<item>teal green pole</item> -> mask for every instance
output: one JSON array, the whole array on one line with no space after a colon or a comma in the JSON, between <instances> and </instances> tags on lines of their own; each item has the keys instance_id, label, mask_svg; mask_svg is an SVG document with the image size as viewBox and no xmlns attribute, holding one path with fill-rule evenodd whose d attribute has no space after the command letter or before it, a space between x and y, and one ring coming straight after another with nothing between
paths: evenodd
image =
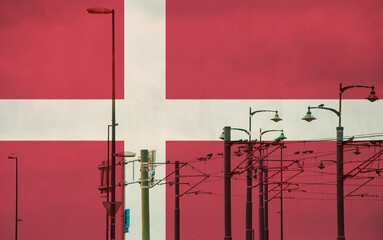
<instances>
[{"instance_id":1,"label":"teal green pole","mask_svg":"<svg viewBox=\"0 0 383 240\"><path fill-rule=\"evenodd\" d=\"M141 150L141 195L142 217L142 240L150 240L150 228L149 207L149 200L148 171L148 150L144 149L146 150Z\"/></svg>"}]
</instances>

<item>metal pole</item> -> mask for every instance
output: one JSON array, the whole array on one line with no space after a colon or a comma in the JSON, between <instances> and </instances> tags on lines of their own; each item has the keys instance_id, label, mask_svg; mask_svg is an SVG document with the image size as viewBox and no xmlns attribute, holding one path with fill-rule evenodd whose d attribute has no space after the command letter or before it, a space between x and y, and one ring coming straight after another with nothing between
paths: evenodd
<instances>
[{"instance_id":1,"label":"metal pole","mask_svg":"<svg viewBox=\"0 0 383 240\"><path fill-rule=\"evenodd\" d=\"M251 108L250 106L249 113L249 140L248 151L247 158L248 156L247 167L247 178L246 199L246 240L252 240L253 235L252 220L252 210L253 212L252 205L252 170L250 167L252 164L251 149L252 151L251 138Z\"/></svg>"},{"instance_id":2,"label":"metal pole","mask_svg":"<svg viewBox=\"0 0 383 240\"><path fill-rule=\"evenodd\" d=\"M262 149L261 147L259 151L260 153L260 158L261 160L259 162L259 240L264 240L264 211L263 200L264 202L263 195L263 187L264 189L263 182L263 166L262 153ZM261 135L260 137L260 144L262 144ZM260 131L262 134L261 128Z\"/></svg>"},{"instance_id":3,"label":"metal pole","mask_svg":"<svg viewBox=\"0 0 383 240\"><path fill-rule=\"evenodd\" d=\"M111 239L114 240L115 238L115 211L116 213L115 204L115 198L116 188L115 184L116 178L115 174L116 168L115 164L116 152L116 131L115 127L116 122L115 115L116 115L115 110L115 23L114 8L112 11L112 165L111 182L112 180L111 187L111 200L113 204L111 205L113 206L111 210Z\"/></svg>"},{"instance_id":4,"label":"metal pole","mask_svg":"<svg viewBox=\"0 0 383 240\"><path fill-rule=\"evenodd\" d=\"M18 238L18 157L16 157L16 214L15 218L16 216L15 223L15 239L17 240Z\"/></svg>"},{"instance_id":5,"label":"metal pole","mask_svg":"<svg viewBox=\"0 0 383 240\"><path fill-rule=\"evenodd\" d=\"M344 223L344 188L343 183L344 179L343 174L343 127L339 126L338 128L337 126L337 240L345 240Z\"/></svg>"},{"instance_id":6,"label":"metal pole","mask_svg":"<svg viewBox=\"0 0 383 240\"><path fill-rule=\"evenodd\" d=\"M142 222L142 240L150 240L150 227L149 208L149 196L148 175L148 150L141 150L141 190Z\"/></svg>"},{"instance_id":7,"label":"metal pole","mask_svg":"<svg viewBox=\"0 0 383 240\"><path fill-rule=\"evenodd\" d=\"M339 94L339 117L338 115L339 121L339 125L337 126L341 127L342 123L341 125L341 115L342 105L341 107L342 103L342 83L340 83Z\"/></svg>"},{"instance_id":8,"label":"metal pole","mask_svg":"<svg viewBox=\"0 0 383 240\"><path fill-rule=\"evenodd\" d=\"M342 83L340 83L339 94L339 125L336 130L337 132L337 188L337 240L345 240L344 223L344 192L343 179L344 181L343 174L343 128L341 125L341 121L342 99Z\"/></svg>"},{"instance_id":9,"label":"metal pole","mask_svg":"<svg viewBox=\"0 0 383 240\"><path fill-rule=\"evenodd\" d=\"M281 165L280 180L281 183L280 188L280 215L280 228L281 240L283 240L283 160L282 162L283 154L283 150L284 146L282 146L281 149L281 158L280 167Z\"/></svg>"},{"instance_id":10,"label":"metal pole","mask_svg":"<svg viewBox=\"0 0 383 240\"><path fill-rule=\"evenodd\" d=\"M121 218L121 239L124 240L125 238L125 157L121 157L120 163L121 167L121 178L122 182L121 187L121 199L122 203Z\"/></svg>"},{"instance_id":11,"label":"metal pole","mask_svg":"<svg viewBox=\"0 0 383 240\"><path fill-rule=\"evenodd\" d=\"M264 216L265 220L264 221L264 225L265 229L264 236L265 240L268 240L269 238L268 220L268 162L266 159L266 164L264 178L264 212L265 210Z\"/></svg>"},{"instance_id":12,"label":"metal pole","mask_svg":"<svg viewBox=\"0 0 383 240\"><path fill-rule=\"evenodd\" d=\"M174 212L175 220L175 235L174 239L176 240L180 240L180 211L179 192L179 161L175 161L175 214Z\"/></svg>"},{"instance_id":13,"label":"metal pole","mask_svg":"<svg viewBox=\"0 0 383 240\"><path fill-rule=\"evenodd\" d=\"M109 174L110 156L110 138L110 125L108 125L108 129L107 144L107 182L106 180L107 188L106 186L107 194L107 202L109 202L109 178L110 178ZM109 215L107 210L106 212L106 240L108 240L109 234Z\"/></svg>"},{"instance_id":14,"label":"metal pole","mask_svg":"<svg viewBox=\"0 0 383 240\"><path fill-rule=\"evenodd\" d=\"M229 126L225 126L224 129L224 207L225 235L224 239L226 240L230 240L232 239L231 230L231 141L231 127Z\"/></svg>"}]
</instances>

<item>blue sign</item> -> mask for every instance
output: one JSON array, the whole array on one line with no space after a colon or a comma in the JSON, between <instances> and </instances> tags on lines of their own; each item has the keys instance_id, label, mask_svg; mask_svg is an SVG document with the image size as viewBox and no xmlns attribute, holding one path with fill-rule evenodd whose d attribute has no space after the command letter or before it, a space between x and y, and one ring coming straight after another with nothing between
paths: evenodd
<instances>
[{"instance_id":1,"label":"blue sign","mask_svg":"<svg viewBox=\"0 0 383 240\"><path fill-rule=\"evenodd\" d=\"M125 209L125 213L123 214L125 214L124 221L125 219L124 228L124 232L127 233L129 232L130 222L130 209Z\"/></svg>"}]
</instances>

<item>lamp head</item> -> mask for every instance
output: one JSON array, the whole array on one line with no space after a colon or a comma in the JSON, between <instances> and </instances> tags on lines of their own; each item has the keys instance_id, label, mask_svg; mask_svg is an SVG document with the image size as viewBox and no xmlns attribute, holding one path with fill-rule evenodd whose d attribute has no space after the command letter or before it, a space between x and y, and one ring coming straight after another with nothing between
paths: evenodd
<instances>
[{"instance_id":1,"label":"lamp head","mask_svg":"<svg viewBox=\"0 0 383 240\"><path fill-rule=\"evenodd\" d=\"M282 120L283 119L279 117L278 112L277 110L275 115L271 120L275 122L278 122Z\"/></svg>"},{"instance_id":2,"label":"lamp head","mask_svg":"<svg viewBox=\"0 0 383 240\"><path fill-rule=\"evenodd\" d=\"M321 161L318 167L320 169L324 169L325 167L322 161Z\"/></svg>"},{"instance_id":3,"label":"lamp head","mask_svg":"<svg viewBox=\"0 0 383 240\"><path fill-rule=\"evenodd\" d=\"M136 155L136 153L128 151L122 151L124 152L120 152L116 154L116 157L135 157Z\"/></svg>"},{"instance_id":4,"label":"lamp head","mask_svg":"<svg viewBox=\"0 0 383 240\"><path fill-rule=\"evenodd\" d=\"M310 110L310 107L308 107L308 110L306 114L302 119L303 120L308 121L306 122L310 122L317 119L312 115L312 114Z\"/></svg>"},{"instance_id":5,"label":"lamp head","mask_svg":"<svg viewBox=\"0 0 383 240\"><path fill-rule=\"evenodd\" d=\"M237 151L233 153L238 157L242 156L243 154L244 153L240 151Z\"/></svg>"},{"instance_id":6,"label":"lamp head","mask_svg":"<svg viewBox=\"0 0 383 240\"><path fill-rule=\"evenodd\" d=\"M15 153L11 153L8 157L10 159L17 159L17 155L16 157Z\"/></svg>"},{"instance_id":7,"label":"lamp head","mask_svg":"<svg viewBox=\"0 0 383 240\"><path fill-rule=\"evenodd\" d=\"M276 140L279 141L285 140L286 138L283 132L283 130L280 135Z\"/></svg>"},{"instance_id":8,"label":"lamp head","mask_svg":"<svg viewBox=\"0 0 383 240\"><path fill-rule=\"evenodd\" d=\"M224 132L225 131L223 131L219 138L219 139L224 140L225 135Z\"/></svg>"},{"instance_id":9,"label":"lamp head","mask_svg":"<svg viewBox=\"0 0 383 240\"><path fill-rule=\"evenodd\" d=\"M358 146L357 145L353 153L356 155L362 154L361 153Z\"/></svg>"},{"instance_id":10,"label":"lamp head","mask_svg":"<svg viewBox=\"0 0 383 240\"><path fill-rule=\"evenodd\" d=\"M113 13L114 10L112 10L105 8L89 8L87 9L88 13L93 14L108 14Z\"/></svg>"},{"instance_id":11,"label":"lamp head","mask_svg":"<svg viewBox=\"0 0 383 240\"><path fill-rule=\"evenodd\" d=\"M372 89L370 93L370 94L365 98L371 102L374 102L380 98L375 94L374 88L372 85Z\"/></svg>"}]
</instances>

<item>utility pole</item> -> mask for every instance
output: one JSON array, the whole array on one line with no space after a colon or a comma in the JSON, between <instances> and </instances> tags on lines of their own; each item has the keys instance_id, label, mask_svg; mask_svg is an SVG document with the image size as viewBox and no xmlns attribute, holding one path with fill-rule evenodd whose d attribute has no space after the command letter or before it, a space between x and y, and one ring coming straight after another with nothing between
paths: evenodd
<instances>
[{"instance_id":1,"label":"utility pole","mask_svg":"<svg viewBox=\"0 0 383 240\"><path fill-rule=\"evenodd\" d=\"M252 161L252 149L251 138L249 134L249 140L247 156L248 159L247 164L247 174L246 179L247 177L246 200L246 240L252 240L253 233L252 224L252 214L248 213L252 213L253 209L252 208L252 187L251 189L252 183L252 167L251 169Z\"/></svg>"},{"instance_id":2,"label":"utility pole","mask_svg":"<svg viewBox=\"0 0 383 240\"><path fill-rule=\"evenodd\" d=\"M280 176L280 230L281 240L283 240L283 159L283 149L287 147L283 145L285 144L284 143L280 143L282 144L281 150L281 154L280 159L281 157L280 165L281 169Z\"/></svg>"},{"instance_id":3,"label":"utility pole","mask_svg":"<svg viewBox=\"0 0 383 240\"><path fill-rule=\"evenodd\" d=\"M264 212L265 210L264 216L265 220L264 221L264 227L265 227L264 231L264 236L265 240L269 240L269 236L268 221L268 170L269 172L268 165L268 160L266 160L266 165L264 175Z\"/></svg>"},{"instance_id":4,"label":"utility pole","mask_svg":"<svg viewBox=\"0 0 383 240\"><path fill-rule=\"evenodd\" d=\"M264 188L263 183L263 168L262 151L262 147L260 147L260 152L259 171L259 240L264 240L264 217L263 194L264 194L263 191ZM262 143L263 142L259 143L262 144Z\"/></svg>"},{"instance_id":5,"label":"utility pole","mask_svg":"<svg viewBox=\"0 0 383 240\"><path fill-rule=\"evenodd\" d=\"M15 235L15 239L17 240L18 238L18 220L19 222L18 215L18 159L16 156L16 220Z\"/></svg>"},{"instance_id":6,"label":"utility pole","mask_svg":"<svg viewBox=\"0 0 383 240\"><path fill-rule=\"evenodd\" d=\"M150 240L150 227L149 208L149 193L148 178L149 180L148 173L148 150L144 149L146 150L141 150L141 195L142 217L142 240Z\"/></svg>"},{"instance_id":7,"label":"utility pole","mask_svg":"<svg viewBox=\"0 0 383 240\"><path fill-rule=\"evenodd\" d=\"M262 239L260 235L260 239L264 240L268 240L269 239L268 218L268 201L269 203L268 196L268 161L266 162L267 164L266 168L263 169L263 165L262 148L260 148L260 166L262 166L262 168L260 167L262 171L265 170L264 180L260 178L260 182L264 181L264 192L263 200L264 206L264 220L263 224L264 224L263 234L263 238ZM275 140L280 141L286 139L285 134L284 136L283 130L267 130L262 132L262 129L260 129L260 141L262 145L262 135L269 132L281 132L281 135ZM260 196L260 200L262 200L261 197L261 193ZM261 201L260 205L263 202ZM261 224L261 220L260 218L260 222Z\"/></svg>"},{"instance_id":8,"label":"utility pole","mask_svg":"<svg viewBox=\"0 0 383 240\"><path fill-rule=\"evenodd\" d=\"M18 222L23 220L19 219L18 218L18 157L13 153L8 156L9 159L15 159L16 165L16 188L15 186L16 192L16 197L15 201L16 205L15 210L15 240L19 239L18 238Z\"/></svg>"},{"instance_id":9,"label":"utility pole","mask_svg":"<svg viewBox=\"0 0 383 240\"><path fill-rule=\"evenodd\" d=\"M356 87L362 87L360 86L348 86L342 89L342 83L340 83L339 88L339 111L338 118L339 124L336 129L337 151L337 183L336 188L337 186L337 240L345 240L344 221L344 187L343 180L344 182L343 169L343 132L344 128L342 126L342 118L341 114L342 108L342 95L345 90L349 88ZM375 94L373 85L371 93Z\"/></svg>"},{"instance_id":10,"label":"utility pole","mask_svg":"<svg viewBox=\"0 0 383 240\"><path fill-rule=\"evenodd\" d=\"M180 206L179 197L180 199L179 192L179 161L175 161L175 216L175 235L174 239L176 240L180 240Z\"/></svg>"},{"instance_id":11,"label":"utility pole","mask_svg":"<svg viewBox=\"0 0 383 240\"><path fill-rule=\"evenodd\" d=\"M109 185L110 183L109 182L110 174L109 176L110 166L110 127L113 125L108 125L108 129L107 144L107 171L106 188L106 192L107 196L106 196L108 204L109 202L109 194L110 190L109 189L110 186ZM106 212L106 240L110 239L109 238L109 214L107 210Z\"/></svg>"},{"instance_id":12,"label":"utility pole","mask_svg":"<svg viewBox=\"0 0 383 240\"><path fill-rule=\"evenodd\" d=\"M121 217L121 239L124 240L125 240L125 156L120 158L121 172L121 200L122 204Z\"/></svg>"},{"instance_id":13,"label":"utility pole","mask_svg":"<svg viewBox=\"0 0 383 240\"><path fill-rule=\"evenodd\" d=\"M229 126L225 126L224 129L224 213L225 231L225 235L224 239L227 240L232 240L231 229L231 127Z\"/></svg>"},{"instance_id":14,"label":"utility pole","mask_svg":"<svg viewBox=\"0 0 383 240\"><path fill-rule=\"evenodd\" d=\"M337 224L338 234L337 239L340 240L344 240L345 238L344 225L344 187L343 180L344 182L343 169L343 127L339 126L336 130L337 130Z\"/></svg>"},{"instance_id":15,"label":"utility pole","mask_svg":"<svg viewBox=\"0 0 383 240\"><path fill-rule=\"evenodd\" d=\"M127 185L125 182L125 174L126 170L125 165L128 163L138 161L140 160L125 161L126 156L127 157L135 157L136 153L128 151L123 151L125 152L120 152L116 154L116 157L120 157L120 161L119 163L121 166L121 180L122 180L119 186L121 186L121 203L122 207L121 216L121 239L124 240L125 238L125 232L128 232L128 230L130 223L130 209L125 209L125 186ZM118 210L120 205L116 205L116 210Z\"/></svg>"},{"instance_id":16,"label":"utility pole","mask_svg":"<svg viewBox=\"0 0 383 240\"><path fill-rule=\"evenodd\" d=\"M246 240L252 240L253 236L252 217L253 208L252 207L252 167L251 169L252 161L252 155L251 134L251 117L252 117L251 113L251 108L249 108L249 142L247 156L248 159L247 164L247 173L246 178L247 178L246 199Z\"/></svg>"}]
</instances>

